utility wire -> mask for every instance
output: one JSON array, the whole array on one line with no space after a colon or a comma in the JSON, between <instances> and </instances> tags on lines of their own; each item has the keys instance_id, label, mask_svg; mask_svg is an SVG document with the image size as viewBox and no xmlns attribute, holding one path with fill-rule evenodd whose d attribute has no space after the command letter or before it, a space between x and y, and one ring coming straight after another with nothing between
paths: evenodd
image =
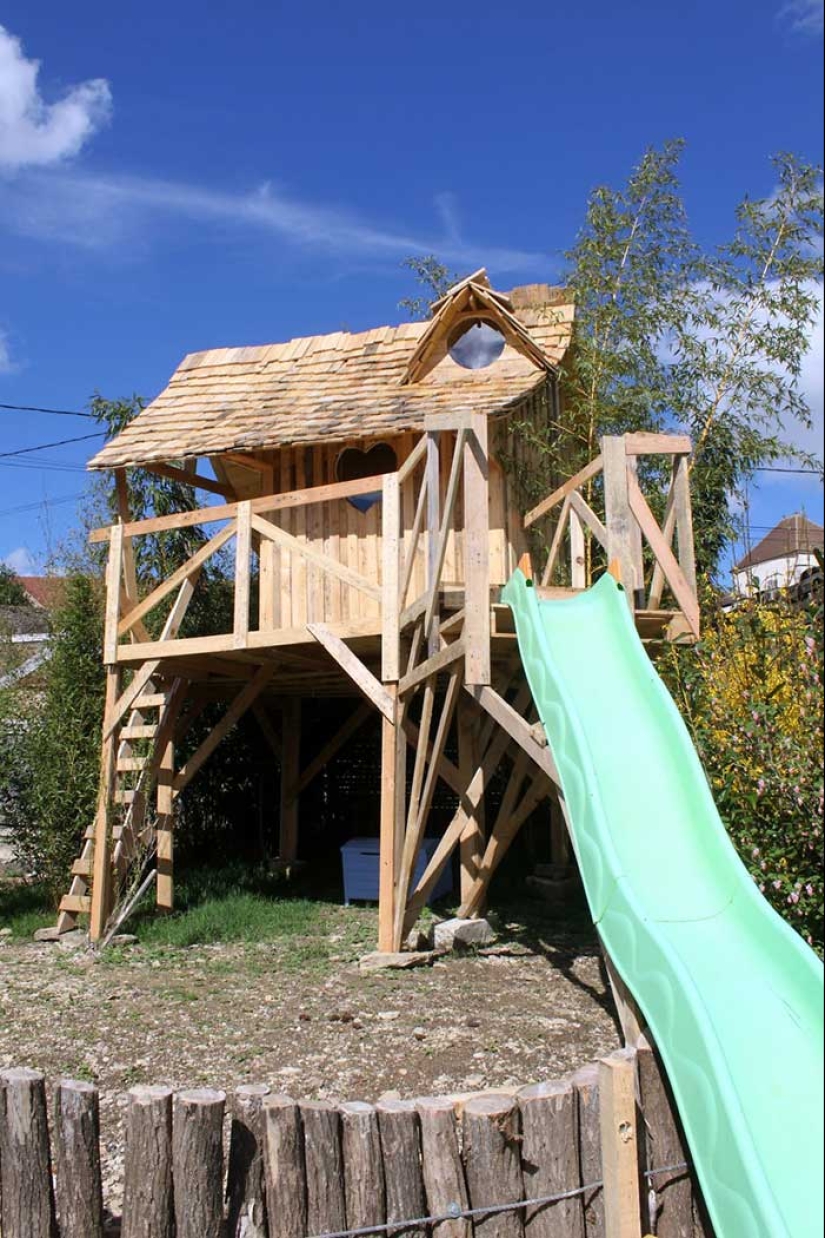
<instances>
[{"instance_id":1,"label":"utility wire","mask_svg":"<svg viewBox=\"0 0 825 1238\"><path fill-rule=\"evenodd\" d=\"M81 491L75 494L61 496L54 498L44 498L35 502L28 503L5 509L0 510L0 518L29 511L36 510L42 507L50 507L78 500L83 496Z\"/></svg>"},{"instance_id":2,"label":"utility wire","mask_svg":"<svg viewBox=\"0 0 825 1238\"><path fill-rule=\"evenodd\" d=\"M0 458L6 458L18 456L41 450L58 447L78 442L85 441L101 436L105 436L107 432L103 430L98 431L87 435L78 436L25 448L18 449L7 452L0 452Z\"/></svg>"},{"instance_id":3,"label":"utility wire","mask_svg":"<svg viewBox=\"0 0 825 1238\"><path fill-rule=\"evenodd\" d=\"M50 408L35 406L21 406L13 404L0 403L0 410L7 411L19 411L34 412L53 415L68 416L95 419L95 415L89 412Z\"/></svg>"}]
</instances>

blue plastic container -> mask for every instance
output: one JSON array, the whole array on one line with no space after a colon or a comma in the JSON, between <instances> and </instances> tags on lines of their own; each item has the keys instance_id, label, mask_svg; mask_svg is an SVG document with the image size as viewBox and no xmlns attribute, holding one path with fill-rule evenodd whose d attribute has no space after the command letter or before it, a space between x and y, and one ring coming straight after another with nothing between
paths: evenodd
<instances>
[{"instance_id":1,"label":"blue plastic container","mask_svg":"<svg viewBox=\"0 0 825 1238\"><path fill-rule=\"evenodd\" d=\"M354 900L377 901L379 893L379 839L372 837L357 837L349 840L341 848L345 905ZM421 877L438 843L439 839L426 837L422 841L412 883L413 889ZM453 889L452 863L448 861L428 901L433 902Z\"/></svg>"}]
</instances>

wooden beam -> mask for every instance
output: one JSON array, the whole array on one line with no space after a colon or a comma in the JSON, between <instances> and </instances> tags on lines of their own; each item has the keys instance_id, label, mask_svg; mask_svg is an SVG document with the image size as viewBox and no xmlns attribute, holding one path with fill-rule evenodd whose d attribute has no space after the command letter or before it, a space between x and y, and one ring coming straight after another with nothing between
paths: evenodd
<instances>
[{"instance_id":1,"label":"wooden beam","mask_svg":"<svg viewBox=\"0 0 825 1238\"><path fill-rule=\"evenodd\" d=\"M489 550L489 474L487 432L488 424L486 414L475 414L463 449L464 461L464 520L465 622L463 632L465 644L465 679L467 683L488 685L491 681L491 628Z\"/></svg>"},{"instance_id":2,"label":"wooden beam","mask_svg":"<svg viewBox=\"0 0 825 1238\"><path fill-rule=\"evenodd\" d=\"M234 586L233 648L246 648L249 633L251 530L252 515L249 500L238 504Z\"/></svg>"},{"instance_id":3,"label":"wooden beam","mask_svg":"<svg viewBox=\"0 0 825 1238\"><path fill-rule=\"evenodd\" d=\"M577 490L570 494L570 506L584 524L588 527L602 547L607 551L608 547L608 538L607 531L604 525L583 497Z\"/></svg>"},{"instance_id":4,"label":"wooden beam","mask_svg":"<svg viewBox=\"0 0 825 1238\"><path fill-rule=\"evenodd\" d=\"M147 644L141 643L132 646L120 645L118 652L118 663L142 662L146 659L181 659L175 672L180 674L180 667L186 659L203 656L214 657L220 653L233 653L233 637L231 633L211 636L184 638L173 640L161 640ZM250 631L246 652L235 651L238 657L251 657L254 662L254 651L275 650L290 646L307 644L307 625L294 628L282 628L270 632ZM363 620L352 620L324 625L330 632L351 639L380 635L380 619L371 617ZM226 662L227 670L220 673L229 673L230 660Z\"/></svg>"},{"instance_id":5,"label":"wooden beam","mask_svg":"<svg viewBox=\"0 0 825 1238\"><path fill-rule=\"evenodd\" d=\"M123 546L123 524L118 524L111 527L110 531L109 552L106 573L106 596L104 618L103 659L105 664L110 665L117 661L118 630L121 592L121 581Z\"/></svg>"},{"instance_id":6,"label":"wooden beam","mask_svg":"<svg viewBox=\"0 0 825 1238\"><path fill-rule=\"evenodd\" d=\"M690 455L693 447L689 436L644 432L634 432L624 435L625 450L627 455L661 454L672 455Z\"/></svg>"},{"instance_id":7,"label":"wooden beam","mask_svg":"<svg viewBox=\"0 0 825 1238\"><path fill-rule=\"evenodd\" d=\"M641 566L641 540L630 510L628 496L629 466L634 457L627 458L623 439L617 436L605 436L601 442L604 465L605 519L608 536L608 560L619 562L622 582L630 609L634 610L635 590L644 584L640 576Z\"/></svg>"},{"instance_id":8,"label":"wooden beam","mask_svg":"<svg viewBox=\"0 0 825 1238\"><path fill-rule=\"evenodd\" d=\"M430 605L434 595L437 605L438 597L438 574L437 564L439 549L439 529L441 521L440 506L440 434L436 431L427 432L427 456L425 473L427 504L426 569L426 581L424 613L429 613ZM434 623L430 628L425 628L424 633L430 654L434 654L438 649Z\"/></svg>"},{"instance_id":9,"label":"wooden beam","mask_svg":"<svg viewBox=\"0 0 825 1238\"><path fill-rule=\"evenodd\" d=\"M223 739L268 685L276 669L274 662L261 667L253 678L234 699L224 715L197 749L179 771L173 782L174 791L179 794L188 784Z\"/></svg>"},{"instance_id":10,"label":"wooden beam","mask_svg":"<svg viewBox=\"0 0 825 1238\"><path fill-rule=\"evenodd\" d=\"M407 458L399 468L397 473L399 485L402 485L413 472L419 463L425 457L427 450L427 442L426 435L422 435L418 442L413 449Z\"/></svg>"},{"instance_id":11,"label":"wooden beam","mask_svg":"<svg viewBox=\"0 0 825 1238\"><path fill-rule=\"evenodd\" d=\"M382 630L381 654L382 658L381 677L384 682L397 682L400 677L400 596L401 512L399 483L397 474L389 474L384 477L382 495L382 577L381 600Z\"/></svg>"},{"instance_id":12,"label":"wooden beam","mask_svg":"<svg viewBox=\"0 0 825 1238\"><path fill-rule=\"evenodd\" d=\"M165 463L155 462L154 463L138 466L147 472L211 493L225 497L233 492L229 487L216 480Z\"/></svg>"},{"instance_id":13,"label":"wooden beam","mask_svg":"<svg viewBox=\"0 0 825 1238\"><path fill-rule=\"evenodd\" d=\"M425 472L419 492L409 543L401 576L401 582L399 590L399 606L403 615L410 583L414 569L418 552L418 548L429 491L429 477ZM421 441L426 448L427 440Z\"/></svg>"},{"instance_id":14,"label":"wooden beam","mask_svg":"<svg viewBox=\"0 0 825 1238\"><path fill-rule=\"evenodd\" d=\"M306 789L345 745L354 734L369 720L374 717L372 706L366 702L362 702L302 771L296 785L296 792L299 793Z\"/></svg>"},{"instance_id":15,"label":"wooden beam","mask_svg":"<svg viewBox=\"0 0 825 1238\"><path fill-rule=\"evenodd\" d=\"M686 457L680 457L675 462L675 472L673 480L674 501L679 564L692 594L697 595L697 583L694 535L689 476L689 465Z\"/></svg>"},{"instance_id":16,"label":"wooden beam","mask_svg":"<svg viewBox=\"0 0 825 1238\"><path fill-rule=\"evenodd\" d=\"M548 587L557 561L566 529L566 525L571 505L571 500L569 495L564 498L548 556L541 578L541 587Z\"/></svg>"},{"instance_id":17,"label":"wooden beam","mask_svg":"<svg viewBox=\"0 0 825 1238\"><path fill-rule=\"evenodd\" d=\"M698 638L700 634L700 619L698 601L686 579L682 570L657 523L635 479L630 476L628 484L629 505L641 531L644 535L661 565L668 583L680 608L683 612L694 635Z\"/></svg>"},{"instance_id":18,"label":"wooden beam","mask_svg":"<svg viewBox=\"0 0 825 1238\"><path fill-rule=\"evenodd\" d=\"M460 837L460 896L463 904L473 887L479 872L485 847L485 826L484 801L483 796L472 812L467 814L465 825ZM463 784L468 786L480 762L479 741L480 718L465 696L458 704L458 745L459 769Z\"/></svg>"},{"instance_id":19,"label":"wooden beam","mask_svg":"<svg viewBox=\"0 0 825 1238\"><path fill-rule=\"evenodd\" d=\"M431 578L428 582L428 600L424 624L424 632L427 637L433 632L437 641L437 624L433 625L438 604L438 591L446 553L448 539L462 471L462 460L466 431L462 429L457 435L443 512L441 516L436 552L431 567Z\"/></svg>"},{"instance_id":20,"label":"wooden beam","mask_svg":"<svg viewBox=\"0 0 825 1238\"><path fill-rule=\"evenodd\" d=\"M117 731L115 726L107 726L115 710L119 692L120 670L116 667L108 667L106 673L106 688L104 718L104 737L101 750L100 773L94 831L93 875L89 933L91 942L98 942L103 935L111 906L112 884L110 833L110 818L116 774Z\"/></svg>"},{"instance_id":21,"label":"wooden beam","mask_svg":"<svg viewBox=\"0 0 825 1238\"><path fill-rule=\"evenodd\" d=\"M398 870L398 839L403 827L403 804L406 778L401 774L406 768L406 745L403 734L396 723L397 685L391 683L386 689L391 705L391 712L382 716L379 869L379 911L378 950L385 952L393 951L396 886Z\"/></svg>"},{"instance_id":22,"label":"wooden beam","mask_svg":"<svg viewBox=\"0 0 825 1238\"><path fill-rule=\"evenodd\" d=\"M381 589L375 584L337 560L315 549L307 542L303 542L262 517L252 513L251 518L252 527L258 532L292 554L296 554L318 567L324 572L333 576L377 601L381 600ZM250 506L255 503L249 500Z\"/></svg>"},{"instance_id":23,"label":"wooden beam","mask_svg":"<svg viewBox=\"0 0 825 1238\"><path fill-rule=\"evenodd\" d=\"M597 475L604 465L600 454L592 461L554 491L526 514L523 519L524 529L528 528L574 491Z\"/></svg>"},{"instance_id":24,"label":"wooden beam","mask_svg":"<svg viewBox=\"0 0 825 1238\"><path fill-rule=\"evenodd\" d=\"M560 789L560 780L555 763L548 747L541 745L536 738L532 725L523 718L520 713L491 687L465 684L465 688L476 701L495 721L523 750L532 761Z\"/></svg>"},{"instance_id":25,"label":"wooden beam","mask_svg":"<svg viewBox=\"0 0 825 1238\"><path fill-rule=\"evenodd\" d=\"M156 795L157 818L156 829L156 905L160 911L171 911L174 906L174 879L173 875L174 841L174 740L170 738L163 744L160 754Z\"/></svg>"},{"instance_id":26,"label":"wooden beam","mask_svg":"<svg viewBox=\"0 0 825 1238\"><path fill-rule=\"evenodd\" d=\"M137 620L141 619L165 597L201 569L204 563L222 547L236 533L236 523L234 520L216 534L179 568L153 590L120 621L117 630L119 635L123 635L130 630Z\"/></svg>"},{"instance_id":27,"label":"wooden beam","mask_svg":"<svg viewBox=\"0 0 825 1238\"><path fill-rule=\"evenodd\" d=\"M298 847L298 814L299 798L297 787L300 769L301 713L301 700L297 697L288 697L283 700L279 833L279 859L289 863L296 859Z\"/></svg>"},{"instance_id":28,"label":"wooden beam","mask_svg":"<svg viewBox=\"0 0 825 1238\"><path fill-rule=\"evenodd\" d=\"M268 746L280 764L282 752L283 737L280 728L273 723L260 699L252 705L252 711L259 725Z\"/></svg>"},{"instance_id":29,"label":"wooden beam","mask_svg":"<svg viewBox=\"0 0 825 1238\"><path fill-rule=\"evenodd\" d=\"M260 496L250 500L254 514L269 513L373 493L381 490L384 474L378 474L370 477L297 490L276 495ZM170 515L129 522L123 526L124 538L234 519L237 513L237 503L229 503L175 513ZM104 542L108 539L109 531L107 527L93 530L88 539L91 544Z\"/></svg>"},{"instance_id":30,"label":"wooden beam","mask_svg":"<svg viewBox=\"0 0 825 1238\"><path fill-rule=\"evenodd\" d=\"M636 1105L635 1054L628 1050L620 1050L599 1062L600 1125L605 1223L605 1231L612 1238L641 1238L638 1132Z\"/></svg>"},{"instance_id":31,"label":"wooden beam","mask_svg":"<svg viewBox=\"0 0 825 1238\"><path fill-rule=\"evenodd\" d=\"M461 795L465 784L462 780L457 766L443 754L437 760L436 765L438 775L455 794ZM419 729L411 719L406 717L403 721L403 727L408 744L415 750L421 742ZM432 744L427 744L428 759L432 751Z\"/></svg>"},{"instance_id":32,"label":"wooden beam","mask_svg":"<svg viewBox=\"0 0 825 1238\"><path fill-rule=\"evenodd\" d=\"M389 692L349 647L325 625L313 623L306 625L308 631L327 651L358 688L387 719L394 721L395 713L394 697Z\"/></svg>"},{"instance_id":33,"label":"wooden beam","mask_svg":"<svg viewBox=\"0 0 825 1238\"><path fill-rule=\"evenodd\" d=\"M585 551L584 524L577 511L573 502L575 495L571 495L571 506L569 514L570 552L570 566L571 584L573 588L582 589L586 587L586 564Z\"/></svg>"},{"instance_id":34,"label":"wooden beam","mask_svg":"<svg viewBox=\"0 0 825 1238\"><path fill-rule=\"evenodd\" d=\"M399 694L403 696L429 677L443 671L455 661L465 656L465 644L462 637L458 640L442 649L403 677L399 683Z\"/></svg>"}]
</instances>

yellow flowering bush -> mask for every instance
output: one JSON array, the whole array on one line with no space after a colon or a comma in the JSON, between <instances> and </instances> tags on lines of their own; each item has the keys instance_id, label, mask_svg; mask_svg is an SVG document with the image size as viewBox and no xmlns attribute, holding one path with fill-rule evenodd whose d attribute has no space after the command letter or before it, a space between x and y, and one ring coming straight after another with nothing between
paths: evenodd
<instances>
[{"instance_id":1,"label":"yellow flowering bush","mask_svg":"<svg viewBox=\"0 0 825 1238\"><path fill-rule=\"evenodd\" d=\"M822 833L823 829L823 645L821 608L796 609L786 602L766 603L749 600L727 614L706 607L707 629L701 643L693 648L671 646L659 665L691 732L724 822L746 865L770 902L821 954L823 945Z\"/></svg>"}]
</instances>

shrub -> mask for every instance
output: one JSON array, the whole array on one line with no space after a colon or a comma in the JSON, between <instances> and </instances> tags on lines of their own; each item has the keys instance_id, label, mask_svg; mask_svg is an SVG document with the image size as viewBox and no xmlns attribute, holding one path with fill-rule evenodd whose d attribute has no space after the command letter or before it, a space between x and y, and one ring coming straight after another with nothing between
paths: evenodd
<instances>
[{"instance_id":1,"label":"shrub","mask_svg":"<svg viewBox=\"0 0 825 1238\"><path fill-rule=\"evenodd\" d=\"M799 610L784 602L769 604L753 600L724 615L708 607L709 623L702 642L694 649L671 647L660 666L694 738L722 818L741 856L765 897L820 954L823 947L823 881L821 863L823 820L823 644L821 616L815 609Z\"/></svg>"}]
</instances>

